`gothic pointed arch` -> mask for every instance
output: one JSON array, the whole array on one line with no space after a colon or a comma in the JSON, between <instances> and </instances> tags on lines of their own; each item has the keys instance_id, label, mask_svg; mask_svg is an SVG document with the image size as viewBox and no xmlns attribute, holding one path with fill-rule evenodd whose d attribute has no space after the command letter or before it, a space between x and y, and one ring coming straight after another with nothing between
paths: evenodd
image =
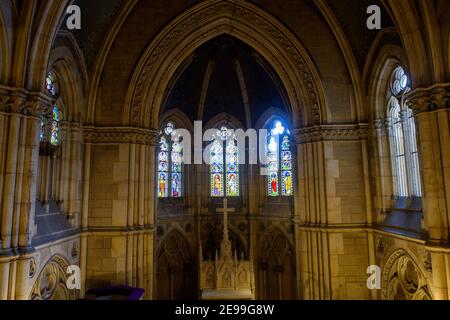
<instances>
[{"instance_id":1,"label":"gothic pointed arch","mask_svg":"<svg viewBox=\"0 0 450 320\"><path fill-rule=\"evenodd\" d=\"M194 131L192 123L186 114L181 110L177 108L173 108L161 115L159 123L160 123L160 127L166 123L169 122L173 122L178 128L182 128L187 130L192 133Z\"/></svg>"},{"instance_id":2,"label":"gothic pointed arch","mask_svg":"<svg viewBox=\"0 0 450 320\"><path fill-rule=\"evenodd\" d=\"M258 250L259 298L272 300L295 299L296 295L296 282L292 280L296 278L294 247L289 238L283 230L277 227L272 227L261 236L258 245Z\"/></svg>"},{"instance_id":3,"label":"gothic pointed arch","mask_svg":"<svg viewBox=\"0 0 450 320\"><path fill-rule=\"evenodd\" d=\"M195 289L195 281L192 251L186 238L178 229L172 229L161 241L157 252L156 269L156 295L158 299L168 300L185 299L191 297Z\"/></svg>"},{"instance_id":4,"label":"gothic pointed arch","mask_svg":"<svg viewBox=\"0 0 450 320\"><path fill-rule=\"evenodd\" d=\"M326 121L324 106L325 102L322 85L315 67L305 50L295 36L279 22L274 18L259 8L248 2L226 1L218 0L209 2L203 2L193 7L171 22L154 40L147 49L135 70L127 95L123 124L148 128L156 127L163 100L163 93L181 63L200 45L220 34L229 34L248 44L258 51L276 70L286 89L290 105L294 115L295 126L319 124Z\"/></svg>"},{"instance_id":5,"label":"gothic pointed arch","mask_svg":"<svg viewBox=\"0 0 450 320\"><path fill-rule=\"evenodd\" d=\"M67 107L65 111L66 121L79 121L85 119L86 111L86 96L89 78L83 54L72 33L60 30L58 33L49 56L48 70L56 72L63 88L62 92L62 96Z\"/></svg>"},{"instance_id":6,"label":"gothic pointed arch","mask_svg":"<svg viewBox=\"0 0 450 320\"><path fill-rule=\"evenodd\" d=\"M397 27L408 57L408 61L411 68L411 74L413 87L427 86L432 78L429 76L427 70L431 66L427 65L428 59L428 55L422 31L420 14L414 1L412 0L398 1L392 0L388 0L385 5ZM405 15L406 11L410 14Z\"/></svg>"}]
</instances>

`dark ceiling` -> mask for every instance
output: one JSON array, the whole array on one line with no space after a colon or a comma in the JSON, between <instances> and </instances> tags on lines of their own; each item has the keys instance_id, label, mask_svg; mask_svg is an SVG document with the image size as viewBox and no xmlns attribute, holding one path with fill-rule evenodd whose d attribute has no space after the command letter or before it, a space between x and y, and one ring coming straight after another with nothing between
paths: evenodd
<instances>
[{"instance_id":1,"label":"dark ceiling","mask_svg":"<svg viewBox=\"0 0 450 320\"><path fill-rule=\"evenodd\" d=\"M95 60L102 42L106 35L108 29L114 20L123 2L128 0L74 0L73 4L77 5L81 8L82 16L82 30L74 30L73 33L84 55L88 70L90 70ZM64 23L62 27L66 27Z\"/></svg>"},{"instance_id":2,"label":"dark ceiling","mask_svg":"<svg viewBox=\"0 0 450 320\"><path fill-rule=\"evenodd\" d=\"M191 120L202 120L206 123L216 115L224 112L236 116L244 126L246 122L244 103L236 66L236 61L241 66L249 99L252 126L255 124L264 111L270 108L276 108L282 112L286 112L281 83L275 73L249 46L235 38L224 35L211 40L196 50L194 59L184 70L180 70L180 74L168 93L165 105L165 111L175 108L182 110ZM198 114L198 109L207 67L210 62L214 64L206 95L203 119Z\"/></svg>"},{"instance_id":3,"label":"dark ceiling","mask_svg":"<svg viewBox=\"0 0 450 320\"><path fill-rule=\"evenodd\" d=\"M379 31L375 30L371 31L364 27L368 16L366 12L368 6L373 5L378 5L382 10L382 28L388 28L393 27L393 23L380 0L326 0L327 3L334 12L345 33L352 48L358 65L362 69L366 60L370 48ZM85 56L86 63L89 71L94 62L107 31L125 0L76 0L73 2L81 7L83 16L83 27L81 31L76 31L75 36ZM199 0L186 0L186 8L200 2ZM315 0L303 0L308 2L312 7L318 9L315 5ZM258 0L252 0L252 2L258 5Z\"/></svg>"}]
</instances>

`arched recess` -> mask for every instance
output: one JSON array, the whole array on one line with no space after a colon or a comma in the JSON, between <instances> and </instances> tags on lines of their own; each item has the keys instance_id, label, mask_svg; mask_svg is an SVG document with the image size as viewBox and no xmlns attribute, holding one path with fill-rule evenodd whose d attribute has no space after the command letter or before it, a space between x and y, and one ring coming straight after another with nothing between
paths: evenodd
<instances>
[{"instance_id":1,"label":"arched recess","mask_svg":"<svg viewBox=\"0 0 450 320\"><path fill-rule=\"evenodd\" d=\"M40 158L39 162L38 199L46 203L50 200L61 202L61 210L69 216L74 217L81 212L81 196L79 192L81 177L81 160L82 151L81 124L86 112L86 92L88 77L82 54L71 32L60 31L54 42L48 60L47 73L53 74L57 83L59 94L57 104L61 112L60 142L57 148L48 148L48 145L41 143ZM52 120L52 104L45 115ZM41 85L42 90L45 86L45 80Z\"/></svg>"},{"instance_id":2,"label":"arched recess","mask_svg":"<svg viewBox=\"0 0 450 320\"><path fill-rule=\"evenodd\" d=\"M73 300L77 298L76 294L76 290L69 290L67 287L67 281L68 277L67 270L69 264L65 259L58 255L55 255L44 265L34 285L31 293L30 300Z\"/></svg>"},{"instance_id":3,"label":"arched recess","mask_svg":"<svg viewBox=\"0 0 450 320\"><path fill-rule=\"evenodd\" d=\"M63 0L59 1L50 1L42 2L40 6L35 10L34 15L44 17L37 25L34 25L34 19L31 19L28 36L30 40L30 48L26 57L26 63L24 67L26 70L26 77L25 86L29 89L39 91L42 89L41 83L43 83L46 76L48 59L50 52L58 31L65 16L64 12L68 5L74 1L72 0ZM27 4L31 7L32 3Z\"/></svg>"},{"instance_id":4,"label":"arched recess","mask_svg":"<svg viewBox=\"0 0 450 320\"><path fill-rule=\"evenodd\" d=\"M402 249L400 249L392 254L389 259L388 259L383 271L382 292L383 299L388 300L433 300L432 295L428 285L424 270L418 265L409 253Z\"/></svg>"},{"instance_id":5,"label":"arched recess","mask_svg":"<svg viewBox=\"0 0 450 320\"><path fill-rule=\"evenodd\" d=\"M429 68L433 66L429 64L432 60L428 59L428 55L426 47L426 43L423 34L423 26L418 8L416 6L415 1L411 0L400 1L396 0L383 0L384 3L392 18L400 35L402 42L407 54L410 68L410 73L412 84L412 88L425 87L431 84L432 78Z\"/></svg>"},{"instance_id":6,"label":"arched recess","mask_svg":"<svg viewBox=\"0 0 450 320\"><path fill-rule=\"evenodd\" d=\"M156 298L159 300L174 300L194 298L196 290L195 269L194 262L191 250L187 240L180 231L173 229L162 240L157 252L156 270Z\"/></svg>"},{"instance_id":7,"label":"arched recess","mask_svg":"<svg viewBox=\"0 0 450 320\"><path fill-rule=\"evenodd\" d=\"M136 68L126 97L123 125L147 128L155 128L158 124L160 110L163 102L165 91L180 65L202 44L215 37L222 34L228 34L250 45L274 67L286 89L293 116L294 127L309 126L326 122L325 98L318 72L308 54L296 37L285 27L281 23L261 9L248 2L229 0L216 0L201 3L193 7L168 24L152 42L143 55Z\"/></svg>"},{"instance_id":8,"label":"arched recess","mask_svg":"<svg viewBox=\"0 0 450 320\"><path fill-rule=\"evenodd\" d=\"M367 89L368 103L369 108L368 115L369 122L379 119L387 118L387 104L390 88L389 90L392 74L396 66L400 65L404 68L408 69L407 58L402 47L394 44L380 44L380 46L377 50L376 58L371 62L372 68L367 76L368 85Z\"/></svg>"},{"instance_id":9,"label":"arched recess","mask_svg":"<svg viewBox=\"0 0 450 320\"><path fill-rule=\"evenodd\" d=\"M260 237L258 249L258 269L257 280L259 284L259 290L258 295L260 299L279 300L289 300L296 299L296 275L294 247L286 233L278 227L273 227Z\"/></svg>"},{"instance_id":10,"label":"arched recess","mask_svg":"<svg viewBox=\"0 0 450 320\"><path fill-rule=\"evenodd\" d=\"M62 88L62 98L65 103L66 108L65 113L65 121L79 121L85 119L86 111L86 94L88 83L88 75L87 70L82 53L72 33L65 31L60 31L53 45L48 63L48 72L53 71L58 74L58 81Z\"/></svg>"},{"instance_id":11,"label":"arched recess","mask_svg":"<svg viewBox=\"0 0 450 320\"><path fill-rule=\"evenodd\" d=\"M372 129L371 139L369 141L369 159L373 169L371 172L372 192L374 209L374 218L379 223L383 223L386 213L393 208L394 200L393 172L391 162L391 153L388 129L389 125L388 116L391 80L393 72L397 66L401 65L406 67L408 61L401 44L395 42L379 39L371 50L371 59L366 67L365 76L365 81L367 83L367 95L368 119Z\"/></svg>"}]
</instances>

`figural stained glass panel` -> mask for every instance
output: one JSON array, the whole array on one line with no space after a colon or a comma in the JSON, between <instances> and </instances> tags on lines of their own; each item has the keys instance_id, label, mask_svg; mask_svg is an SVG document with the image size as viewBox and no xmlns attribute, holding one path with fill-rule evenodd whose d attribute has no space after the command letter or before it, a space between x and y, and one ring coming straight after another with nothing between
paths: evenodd
<instances>
[{"instance_id":1,"label":"figural stained glass panel","mask_svg":"<svg viewBox=\"0 0 450 320\"><path fill-rule=\"evenodd\" d=\"M233 132L225 127L222 127L218 134L218 139L214 141L210 151L210 163L211 177L210 175L211 193L211 197L238 197L240 194L240 184L238 148Z\"/></svg>"},{"instance_id":2,"label":"figural stained glass panel","mask_svg":"<svg viewBox=\"0 0 450 320\"><path fill-rule=\"evenodd\" d=\"M158 164L158 197L161 198L169 198L167 197L179 198L183 196L183 172L182 168L183 160L183 148L176 133L175 125L171 122L168 122L160 134L161 136L159 145Z\"/></svg>"},{"instance_id":3,"label":"figural stained glass panel","mask_svg":"<svg viewBox=\"0 0 450 320\"><path fill-rule=\"evenodd\" d=\"M227 175L226 184L227 196L232 197L239 196L239 174L238 149L233 139L228 142L226 152Z\"/></svg>"},{"instance_id":4,"label":"figural stained glass panel","mask_svg":"<svg viewBox=\"0 0 450 320\"><path fill-rule=\"evenodd\" d=\"M293 171L292 155L290 139L290 132L284 127L280 121L277 121L273 124L268 143L266 147L267 151L267 160L268 182L267 188L269 197L286 196L293 196Z\"/></svg>"},{"instance_id":5,"label":"figural stained glass panel","mask_svg":"<svg viewBox=\"0 0 450 320\"><path fill-rule=\"evenodd\" d=\"M169 197L168 196L169 172L169 145L165 137L162 137L160 141L160 150L158 156L158 197L163 198Z\"/></svg>"},{"instance_id":6,"label":"figural stained glass panel","mask_svg":"<svg viewBox=\"0 0 450 320\"><path fill-rule=\"evenodd\" d=\"M223 197L224 195L223 182L224 184L223 177L224 172L223 163L223 147L220 142L214 141L212 148L211 146L210 154L211 160L210 158L211 172L211 197Z\"/></svg>"}]
</instances>

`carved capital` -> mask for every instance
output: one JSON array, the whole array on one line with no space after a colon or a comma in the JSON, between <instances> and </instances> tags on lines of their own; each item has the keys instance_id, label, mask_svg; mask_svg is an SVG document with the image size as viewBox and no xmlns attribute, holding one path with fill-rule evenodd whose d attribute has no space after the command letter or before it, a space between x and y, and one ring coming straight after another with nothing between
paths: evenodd
<instances>
[{"instance_id":1,"label":"carved capital","mask_svg":"<svg viewBox=\"0 0 450 320\"><path fill-rule=\"evenodd\" d=\"M427 88L421 88L414 90L407 95L406 102L416 115L427 112L431 112L437 110L448 109L450 105L449 101L450 99L450 83L445 83L441 84L437 84Z\"/></svg>"},{"instance_id":2,"label":"carved capital","mask_svg":"<svg viewBox=\"0 0 450 320\"><path fill-rule=\"evenodd\" d=\"M0 90L0 112L30 116L35 117L39 117L43 114L48 111L51 105L51 100L48 96L43 93L35 92L31 93L24 89L19 89L3 87Z\"/></svg>"}]
</instances>

